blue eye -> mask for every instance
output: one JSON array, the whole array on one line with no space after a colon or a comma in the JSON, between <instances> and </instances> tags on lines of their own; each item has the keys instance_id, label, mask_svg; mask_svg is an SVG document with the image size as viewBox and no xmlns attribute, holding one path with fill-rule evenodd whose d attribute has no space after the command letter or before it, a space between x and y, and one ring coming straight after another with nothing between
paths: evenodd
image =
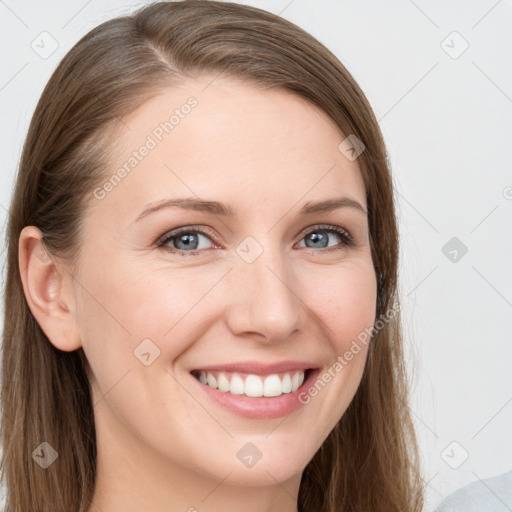
<instances>
[{"instance_id":1,"label":"blue eye","mask_svg":"<svg viewBox=\"0 0 512 512\"><path fill-rule=\"evenodd\" d=\"M184 255L193 255L198 253L198 249L203 249L206 247L200 246L200 237L204 237L210 239L209 235L203 231L198 229L191 229L185 228L169 234L159 243L159 247L163 247L170 251L170 252Z\"/></svg>"},{"instance_id":2,"label":"blue eye","mask_svg":"<svg viewBox=\"0 0 512 512\"><path fill-rule=\"evenodd\" d=\"M305 247L314 249L318 248L325 249L321 252L329 252L348 247L354 247L355 242L351 235L344 229L333 226L316 226L311 230L310 230L302 240L307 240L314 245ZM329 243L329 236L325 234L335 234L340 239L342 243L329 247L324 246Z\"/></svg>"},{"instance_id":3,"label":"blue eye","mask_svg":"<svg viewBox=\"0 0 512 512\"><path fill-rule=\"evenodd\" d=\"M305 240L312 245L305 245L309 249L321 249L321 251L313 251L322 253L340 250L352 247L356 245L355 241L351 235L344 229L334 226L328 226L318 225L308 230L301 240ZM200 243L201 236L211 241L211 235L201 229L193 228L181 228L164 235L157 244L158 248L163 248L169 252L179 254L183 256L191 256L200 254L202 250L209 248ZM342 241L334 246L326 246L329 242L329 236L334 234Z\"/></svg>"}]
</instances>

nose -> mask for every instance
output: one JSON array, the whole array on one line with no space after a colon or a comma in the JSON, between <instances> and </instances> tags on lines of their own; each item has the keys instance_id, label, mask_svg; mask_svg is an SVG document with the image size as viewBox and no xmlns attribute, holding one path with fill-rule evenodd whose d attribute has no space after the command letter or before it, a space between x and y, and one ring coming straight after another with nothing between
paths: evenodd
<instances>
[{"instance_id":1,"label":"nose","mask_svg":"<svg viewBox=\"0 0 512 512\"><path fill-rule=\"evenodd\" d=\"M226 313L228 326L234 334L240 336L259 335L260 340L269 343L274 343L288 339L298 330L302 330L305 320L306 307L302 299L290 264L286 263L284 255L277 250L273 251L267 249L253 262L249 263L241 258L236 260L235 267L228 275L226 292L230 298Z\"/></svg>"}]
</instances>

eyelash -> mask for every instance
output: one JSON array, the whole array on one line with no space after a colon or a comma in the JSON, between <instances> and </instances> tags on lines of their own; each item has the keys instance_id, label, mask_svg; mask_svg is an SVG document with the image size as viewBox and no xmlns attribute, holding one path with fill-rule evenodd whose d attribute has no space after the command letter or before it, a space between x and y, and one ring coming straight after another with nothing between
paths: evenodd
<instances>
[{"instance_id":1,"label":"eyelash","mask_svg":"<svg viewBox=\"0 0 512 512\"><path fill-rule=\"evenodd\" d=\"M304 234L300 241L310 234L316 231L322 231L336 234L341 238L342 242L338 245L332 247L319 249L307 248L314 252L319 252L328 253L348 248L354 247L356 244L355 240L346 230L336 226L326 225L316 225L311 227L311 229ZM193 251L184 251L173 248L167 245L169 242L183 234L200 234L206 236L211 240L211 235L207 232L198 228L188 227L186 228L180 228L175 231L166 234L157 241L157 247L174 254L179 254L183 256L194 256L199 254L205 250L205 249Z\"/></svg>"}]
</instances>

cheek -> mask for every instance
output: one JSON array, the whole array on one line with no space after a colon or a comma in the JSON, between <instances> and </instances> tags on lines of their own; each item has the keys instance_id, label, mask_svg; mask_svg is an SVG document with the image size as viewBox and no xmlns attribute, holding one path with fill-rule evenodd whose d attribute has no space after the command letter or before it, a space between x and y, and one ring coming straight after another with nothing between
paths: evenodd
<instances>
[{"instance_id":1,"label":"cheek","mask_svg":"<svg viewBox=\"0 0 512 512\"><path fill-rule=\"evenodd\" d=\"M329 339L337 354L343 353L351 343L362 332L374 324L377 293L375 272L372 263L364 260L348 262L329 268L318 269L306 279L301 279L303 296L308 298L307 305L319 318L325 329L325 335Z\"/></svg>"},{"instance_id":2,"label":"cheek","mask_svg":"<svg viewBox=\"0 0 512 512\"><path fill-rule=\"evenodd\" d=\"M143 340L151 340L167 361L172 361L188 348L190 341L200 337L203 328L213 310L207 296L224 274L225 268L216 267L208 270L197 271L172 268L151 270L131 260L110 259L106 253L101 266L90 265L80 278L83 284L80 288L79 322L85 353L92 358L91 365L96 359L100 367L106 365L124 369L141 364L134 358L134 352Z\"/></svg>"},{"instance_id":3,"label":"cheek","mask_svg":"<svg viewBox=\"0 0 512 512\"><path fill-rule=\"evenodd\" d=\"M354 261L331 267L331 272L326 272L325 268L321 270L322 277L311 275L307 283L322 283L322 286L312 284L302 292L310 299L307 305L319 319L318 325L322 326L325 339L321 349L328 351L329 363L299 398L309 408L311 416L317 418L317 423L323 427L319 430L318 445L320 445L343 415L359 387L365 364L368 350L367 337L364 331L369 331L375 322L375 312L377 292L377 284L374 270L371 260ZM325 341L329 341L329 348L325 348Z\"/></svg>"}]
</instances>

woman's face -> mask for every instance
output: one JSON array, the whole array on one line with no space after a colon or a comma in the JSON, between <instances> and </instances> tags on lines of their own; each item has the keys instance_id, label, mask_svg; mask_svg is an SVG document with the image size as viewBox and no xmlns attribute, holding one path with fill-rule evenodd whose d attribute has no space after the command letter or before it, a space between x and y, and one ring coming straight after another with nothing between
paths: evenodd
<instances>
[{"instance_id":1,"label":"woman's face","mask_svg":"<svg viewBox=\"0 0 512 512\"><path fill-rule=\"evenodd\" d=\"M190 471L220 481L228 476L231 484L256 486L299 476L347 408L359 384L366 357L365 346L336 372L332 369L339 356L343 357L359 334L375 321L376 283L370 250L364 185L356 161L348 158L337 148L345 138L326 114L296 95L280 90L264 91L238 81L210 77L164 91L125 120L103 182L92 192L83 227L82 250L75 282L76 323L89 364L100 459L121 457L125 466L153 471ZM362 210L348 204L330 209L310 209L315 203L346 198L360 204ZM320 379L322 386L312 397L305 392ZM331 378L321 379L331 367ZM347 242L346 231L354 242Z\"/></svg>"}]
</instances>

